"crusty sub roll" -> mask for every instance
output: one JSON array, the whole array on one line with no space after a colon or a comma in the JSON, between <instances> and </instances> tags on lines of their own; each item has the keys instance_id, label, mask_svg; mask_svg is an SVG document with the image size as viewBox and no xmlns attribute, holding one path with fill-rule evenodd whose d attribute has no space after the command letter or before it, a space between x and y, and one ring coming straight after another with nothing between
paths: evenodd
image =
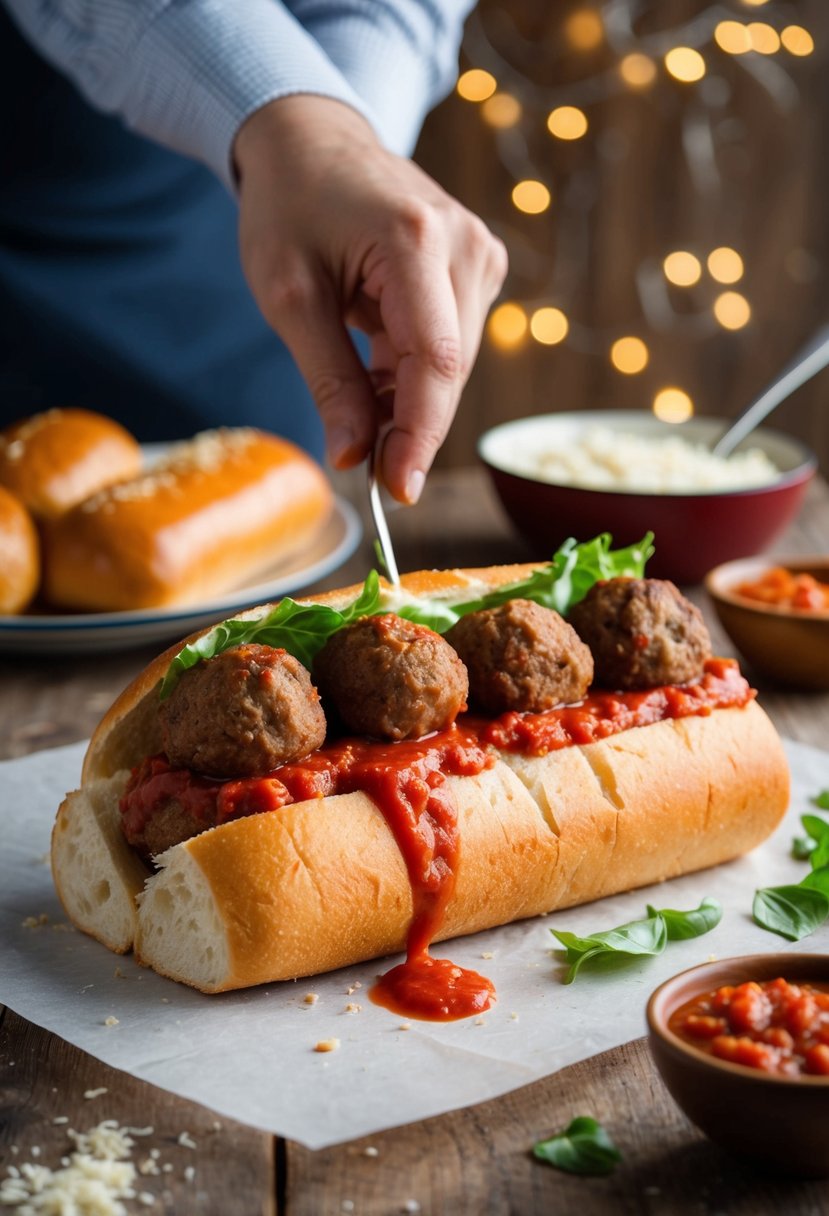
<instances>
[{"instance_id":1,"label":"crusty sub roll","mask_svg":"<svg viewBox=\"0 0 829 1216\"><path fill-rule=\"evenodd\" d=\"M160 972L209 992L308 975L400 950L405 944L414 904L407 872L385 819L376 805L362 792L305 801L219 826L167 850L153 875L124 842L118 821L118 800L133 765L161 748L157 709L158 686L178 646L152 662L110 709L93 736L84 763L81 790L67 796L59 811L52 842L53 873L62 902L74 923L118 952L135 948L138 958ZM436 941L458 936L719 864L759 844L776 826L788 802L788 771L779 738L764 712L752 700L746 705L636 728L584 746L570 746L542 757L500 752L493 766L476 775L447 778L458 808L461 844L456 886ZM464 598L528 575L532 566L404 575L404 592ZM338 608L352 601L357 588L319 598ZM243 614L251 619L265 614L266 607Z\"/></svg>"},{"instance_id":2,"label":"crusty sub roll","mask_svg":"<svg viewBox=\"0 0 829 1216\"><path fill-rule=\"evenodd\" d=\"M44 596L53 606L94 611L113 611L185 605L213 597L241 584L303 548L329 517L334 496L322 471L311 458L287 441L249 427L204 433L176 447L167 459L138 477L100 491L50 525L44 534Z\"/></svg>"},{"instance_id":3,"label":"crusty sub roll","mask_svg":"<svg viewBox=\"0 0 829 1216\"><path fill-rule=\"evenodd\" d=\"M12 494L0 485L0 614L17 614L25 608L36 592L40 575L40 559L38 535L33 520L24 505Z\"/></svg>"},{"instance_id":4,"label":"crusty sub roll","mask_svg":"<svg viewBox=\"0 0 829 1216\"><path fill-rule=\"evenodd\" d=\"M140 470L142 459L140 445L120 424L102 415L81 408L50 410L23 420L5 429L0 436L0 484L13 492L27 507L36 520L40 522L56 518L106 485L132 477Z\"/></svg>"}]
</instances>

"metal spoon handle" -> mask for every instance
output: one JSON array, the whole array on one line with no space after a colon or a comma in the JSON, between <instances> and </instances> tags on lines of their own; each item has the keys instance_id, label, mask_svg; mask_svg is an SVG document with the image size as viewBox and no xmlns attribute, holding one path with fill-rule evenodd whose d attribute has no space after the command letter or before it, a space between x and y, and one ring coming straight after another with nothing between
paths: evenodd
<instances>
[{"instance_id":1,"label":"metal spoon handle","mask_svg":"<svg viewBox=\"0 0 829 1216\"><path fill-rule=\"evenodd\" d=\"M385 436L385 430L381 430L378 440L368 457L368 487L370 508L379 545L380 553L389 581L395 586L400 586L400 579L383 506L377 472L382 451L382 446Z\"/></svg>"},{"instance_id":2,"label":"metal spoon handle","mask_svg":"<svg viewBox=\"0 0 829 1216\"><path fill-rule=\"evenodd\" d=\"M729 456L736 447L774 408L825 367L829 364L829 326L823 326L798 353L777 379L754 401L739 414L712 448L713 454L723 457Z\"/></svg>"}]
</instances>

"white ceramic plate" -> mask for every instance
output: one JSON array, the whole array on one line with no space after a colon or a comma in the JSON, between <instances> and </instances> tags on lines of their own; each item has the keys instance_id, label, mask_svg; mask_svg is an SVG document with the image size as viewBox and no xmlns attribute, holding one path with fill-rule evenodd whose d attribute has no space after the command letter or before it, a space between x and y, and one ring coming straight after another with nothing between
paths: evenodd
<instances>
[{"instance_id":1,"label":"white ceramic plate","mask_svg":"<svg viewBox=\"0 0 829 1216\"><path fill-rule=\"evenodd\" d=\"M362 527L356 511L348 502L338 496L331 516L321 533L304 550L258 579L214 600L174 610L164 609L106 613L0 616L0 653L64 654L112 651L152 643L170 642L206 625L222 620L247 607L267 602L298 591L333 572L353 553L362 535Z\"/></svg>"}]
</instances>

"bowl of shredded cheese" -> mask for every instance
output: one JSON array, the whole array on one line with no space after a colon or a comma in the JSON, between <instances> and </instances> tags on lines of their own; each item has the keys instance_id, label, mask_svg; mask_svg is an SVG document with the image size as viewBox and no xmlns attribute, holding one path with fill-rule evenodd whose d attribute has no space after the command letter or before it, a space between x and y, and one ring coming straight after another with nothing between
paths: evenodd
<instances>
[{"instance_id":1,"label":"bowl of shredded cheese","mask_svg":"<svg viewBox=\"0 0 829 1216\"><path fill-rule=\"evenodd\" d=\"M569 535L583 541L603 531L611 532L616 544L634 543L649 529L655 533L656 553L648 572L683 583L698 583L709 569L729 559L760 553L780 535L795 516L817 464L815 455L798 440L767 428L759 428L727 458L715 456L711 449L728 424L724 419L701 417L677 425L662 422L648 411L590 410L528 417L496 426L479 438L479 454L508 515L536 553L547 556Z\"/></svg>"}]
</instances>

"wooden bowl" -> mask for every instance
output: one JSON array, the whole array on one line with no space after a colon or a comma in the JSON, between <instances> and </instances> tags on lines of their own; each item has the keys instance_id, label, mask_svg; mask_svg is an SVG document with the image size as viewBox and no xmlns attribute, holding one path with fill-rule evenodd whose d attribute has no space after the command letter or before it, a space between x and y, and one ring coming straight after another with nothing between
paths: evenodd
<instances>
[{"instance_id":1,"label":"wooden bowl","mask_svg":"<svg viewBox=\"0 0 829 1216\"><path fill-rule=\"evenodd\" d=\"M776 466L780 474L768 483L747 489L672 493L583 488L551 482L532 472L539 452L556 450L577 442L588 428L596 425L626 434L651 438L681 437L691 443L709 445L725 430L726 420L698 417L677 426L662 422L648 411L588 410L530 417L499 425L480 437L477 450L508 515L539 557L549 557L568 536L587 541L601 532L610 532L617 547L637 542L649 530L654 532L656 551L648 566L648 574L682 583L699 583L708 569L729 559L761 553L783 531L796 514L817 464L814 454L799 441L766 428L757 429L739 448L760 448Z\"/></svg>"},{"instance_id":2,"label":"wooden bowl","mask_svg":"<svg viewBox=\"0 0 829 1216\"><path fill-rule=\"evenodd\" d=\"M673 1098L692 1122L717 1144L760 1165L795 1176L815 1178L829 1176L829 1077L785 1078L714 1058L685 1042L668 1028L669 1017L686 1001L727 984L739 984L751 980L762 982L781 977L793 983L829 984L829 955L777 953L726 959L697 966L666 981L652 994L647 1007L649 1046L657 1068Z\"/></svg>"},{"instance_id":3,"label":"wooden bowl","mask_svg":"<svg viewBox=\"0 0 829 1216\"><path fill-rule=\"evenodd\" d=\"M734 560L716 567L706 575L705 586L721 624L744 659L759 672L784 685L811 690L829 690L829 612L804 611L769 605L740 596L734 589L744 581L753 581L772 566L782 566L794 572L809 572L820 581L829 583L829 555Z\"/></svg>"}]
</instances>

